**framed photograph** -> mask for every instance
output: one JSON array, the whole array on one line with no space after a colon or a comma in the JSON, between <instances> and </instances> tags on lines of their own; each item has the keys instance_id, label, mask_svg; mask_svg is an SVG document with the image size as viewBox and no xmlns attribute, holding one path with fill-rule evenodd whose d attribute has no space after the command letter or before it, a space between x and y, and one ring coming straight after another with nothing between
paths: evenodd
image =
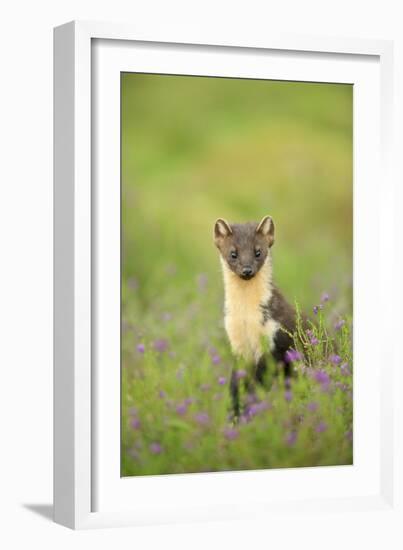
<instances>
[{"instance_id":1,"label":"framed photograph","mask_svg":"<svg viewBox=\"0 0 403 550\"><path fill-rule=\"evenodd\" d=\"M392 42L270 35L262 42L227 36L225 40L206 35L202 42L186 36L150 37L122 24L70 23L55 29L55 190L55 310L54 479L55 521L72 528L79 528L266 516L270 514L298 514L309 505L310 513L344 510L395 512L393 429L397 420L390 391L394 364L393 346L385 346L393 311L385 289L393 289L394 234L390 215L393 210L392 143Z\"/></svg>"}]
</instances>

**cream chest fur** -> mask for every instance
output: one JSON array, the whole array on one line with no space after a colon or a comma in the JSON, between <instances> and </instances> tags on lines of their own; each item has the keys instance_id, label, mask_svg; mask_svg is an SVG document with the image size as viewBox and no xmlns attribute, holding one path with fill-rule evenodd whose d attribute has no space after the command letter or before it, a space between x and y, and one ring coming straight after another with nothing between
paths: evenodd
<instances>
[{"instance_id":1,"label":"cream chest fur","mask_svg":"<svg viewBox=\"0 0 403 550\"><path fill-rule=\"evenodd\" d=\"M263 336L267 338L271 349L272 348L274 335L279 328L279 323L269 318L263 325L263 313L261 306L267 304L271 298L272 290L271 282L272 276L271 258L269 254L264 264L257 274L251 280L243 280L230 270L225 261L221 258L223 272L225 292L225 328L234 354L248 361L252 360L257 362L263 353L261 341Z\"/></svg>"}]
</instances>

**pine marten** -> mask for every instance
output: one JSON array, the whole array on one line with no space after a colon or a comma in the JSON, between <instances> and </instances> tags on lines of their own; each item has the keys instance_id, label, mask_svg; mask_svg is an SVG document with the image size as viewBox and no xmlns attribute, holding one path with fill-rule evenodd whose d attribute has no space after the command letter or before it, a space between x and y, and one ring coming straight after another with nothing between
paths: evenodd
<instances>
[{"instance_id":1,"label":"pine marten","mask_svg":"<svg viewBox=\"0 0 403 550\"><path fill-rule=\"evenodd\" d=\"M263 383L266 370L266 360L261 339L265 339L273 357L284 369L286 379L290 376L292 367L287 352L293 345L292 335L296 327L296 311L285 299L273 283L271 248L274 242L274 224L271 216L266 216L258 223L230 224L221 218L216 221L214 229L214 241L220 253L225 289L225 327L234 355L254 365L253 371L256 382ZM239 413L239 393L237 377L233 371L231 382L231 389L234 403L235 415Z\"/></svg>"}]
</instances>

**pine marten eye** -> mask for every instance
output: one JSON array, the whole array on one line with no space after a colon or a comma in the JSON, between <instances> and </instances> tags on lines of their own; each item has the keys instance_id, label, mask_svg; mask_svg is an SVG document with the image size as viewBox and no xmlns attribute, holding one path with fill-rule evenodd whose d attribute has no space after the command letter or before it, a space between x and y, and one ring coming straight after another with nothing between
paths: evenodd
<instances>
[{"instance_id":1,"label":"pine marten eye","mask_svg":"<svg viewBox=\"0 0 403 550\"><path fill-rule=\"evenodd\" d=\"M255 252L255 257L257 257L257 258L261 256L261 251L260 249L256 249Z\"/></svg>"},{"instance_id":2,"label":"pine marten eye","mask_svg":"<svg viewBox=\"0 0 403 550\"><path fill-rule=\"evenodd\" d=\"M231 255L230 253L232 259L236 259L237 257L237 252L235 251L231 251Z\"/></svg>"}]
</instances>

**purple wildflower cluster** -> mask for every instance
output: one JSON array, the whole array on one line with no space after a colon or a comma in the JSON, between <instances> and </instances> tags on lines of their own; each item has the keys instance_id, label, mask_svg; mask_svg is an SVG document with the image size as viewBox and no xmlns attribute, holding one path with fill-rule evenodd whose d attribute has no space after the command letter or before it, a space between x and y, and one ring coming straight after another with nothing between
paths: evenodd
<instances>
[{"instance_id":1,"label":"purple wildflower cluster","mask_svg":"<svg viewBox=\"0 0 403 550\"><path fill-rule=\"evenodd\" d=\"M128 412L129 412L129 421L130 427L134 430L139 430L141 427L141 422L138 416L138 411L135 407L131 407Z\"/></svg>"},{"instance_id":2,"label":"purple wildflower cluster","mask_svg":"<svg viewBox=\"0 0 403 550\"><path fill-rule=\"evenodd\" d=\"M340 356L336 354L331 354L329 357L329 362L336 366L340 364L342 360Z\"/></svg>"},{"instance_id":3,"label":"purple wildflower cluster","mask_svg":"<svg viewBox=\"0 0 403 550\"><path fill-rule=\"evenodd\" d=\"M313 312L316 316L317 315L319 311L323 309L325 303L326 304L330 299L330 297L328 293L327 292L323 292L321 296L320 302L319 304L314 306L313 308Z\"/></svg>"},{"instance_id":4,"label":"purple wildflower cluster","mask_svg":"<svg viewBox=\"0 0 403 550\"><path fill-rule=\"evenodd\" d=\"M141 428L141 424L140 419L136 416L132 418L130 422L130 425L132 429L137 430Z\"/></svg>"},{"instance_id":5,"label":"purple wildflower cluster","mask_svg":"<svg viewBox=\"0 0 403 550\"><path fill-rule=\"evenodd\" d=\"M227 427L229 428L224 429L224 436L228 441L232 441L238 438L239 434L239 431L236 429L232 427Z\"/></svg>"},{"instance_id":6,"label":"purple wildflower cluster","mask_svg":"<svg viewBox=\"0 0 403 550\"><path fill-rule=\"evenodd\" d=\"M294 362L302 360L302 354L298 351L294 349L288 349L285 355L287 361L292 362Z\"/></svg>"},{"instance_id":7,"label":"purple wildflower cluster","mask_svg":"<svg viewBox=\"0 0 403 550\"><path fill-rule=\"evenodd\" d=\"M328 390L330 383L330 377L328 373L326 371L322 370L316 370L313 375L316 382L320 384L322 391L326 392Z\"/></svg>"},{"instance_id":8,"label":"purple wildflower cluster","mask_svg":"<svg viewBox=\"0 0 403 550\"><path fill-rule=\"evenodd\" d=\"M306 333L308 337L309 341L310 344L314 346L318 345L319 343L319 341L312 330L307 330Z\"/></svg>"},{"instance_id":9,"label":"purple wildflower cluster","mask_svg":"<svg viewBox=\"0 0 403 550\"><path fill-rule=\"evenodd\" d=\"M349 386L348 385L338 381L336 382L335 383L335 387L339 389L344 392L347 392L349 390Z\"/></svg>"},{"instance_id":10,"label":"purple wildflower cluster","mask_svg":"<svg viewBox=\"0 0 403 550\"><path fill-rule=\"evenodd\" d=\"M168 350L169 346L169 344L167 340L165 339L158 339L154 341L153 346L155 351L161 353L162 353Z\"/></svg>"},{"instance_id":11,"label":"purple wildflower cluster","mask_svg":"<svg viewBox=\"0 0 403 550\"><path fill-rule=\"evenodd\" d=\"M176 413L181 416L185 415L188 409L188 407L186 403L184 402L180 402L176 407Z\"/></svg>"},{"instance_id":12,"label":"purple wildflower cluster","mask_svg":"<svg viewBox=\"0 0 403 550\"><path fill-rule=\"evenodd\" d=\"M334 329L337 331L341 330L341 329L345 324L345 320L343 319L339 319L334 325Z\"/></svg>"},{"instance_id":13,"label":"purple wildflower cluster","mask_svg":"<svg viewBox=\"0 0 403 550\"><path fill-rule=\"evenodd\" d=\"M266 401L261 401L259 402L253 402L250 404L246 406L244 415L243 416L243 421L249 421L256 416L261 413L269 409L269 403Z\"/></svg>"},{"instance_id":14,"label":"purple wildflower cluster","mask_svg":"<svg viewBox=\"0 0 403 550\"><path fill-rule=\"evenodd\" d=\"M285 440L286 444L291 447L294 446L297 440L297 431L293 430L294 431L289 432Z\"/></svg>"},{"instance_id":15,"label":"purple wildflower cluster","mask_svg":"<svg viewBox=\"0 0 403 550\"><path fill-rule=\"evenodd\" d=\"M344 363L340 365L340 371L343 376L349 376L351 373L349 369L349 367L348 363Z\"/></svg>"},{"instance_id":16,"label":"purple wildflower cluster","mask_svg":"<svg viewBox=\"0 0 403 550\"><path fill-rule=\"evenodd\" d=\"M315 431L318 433L322 433L326 431L327 429L327 424L325 422L321 421L316 425Z\"/></svg>"},{"instance_id":17,"label":"purple wildflower cluster","mask_svg":"<svg viewBox=\"0 0 403 550\"><path fill-rule=\"evenodd\" d=\"M155 455L158 455L162 453L163 452L163 448L159 442L152 442L149 447L150 452Z\"/></svg>"},{"instance_id":18,"label":"purple wildflower cluster","mask_svg":"<svg viewBox=\"0 0 403 550\"><path fill-rule=\"evenodd\" d=\"M218 365L221 363L221 359L217 350L215 347L210 347L209 349L209 353L211 360L214 365Z\"/></svg>"},{"instance_id":19,"label":"purple wildflower cluster","mask_svg":"<svg viewBox=\"0 0 403 550\"><path fill-rule=\"evenodd\" d=\"M145 350L145 345L143 343L139 343L136 348L139 353L144 354Z\"/></svg>"},{"instance_id":20,"label":"purple wildflower cluster","mask_svg":"<svg viewBox=\"0 0 403 550\"><path fill-rule=\"evenodd\" d=\"M200 343L204 352L202 360L195 356L187 359L168 338L148 339L146 332L138 332L133 328L134 340L134 359L137 353L137 364L133 370L142 380L149 375L144 363L156 353L161 355L158 363L165 366L163 370L157 366L154 370L155 376L164 376L154 383L152 390L156 405L155 409L142 407L140 416L136 407L129 408L126 426L129 437L128 454L139 464L146 463L150 456L142 456L144 452L158 457L164 454L164 461L170 459L169 439L161 439L162 430L176 429L181 449L196 453L201 438L221 436L218 444L223 452L231 448L231 441L240 440L236 445L251 445L253 430L267 430L268 435L273 433L273 464L276 460L276 441L289 448L294 457L298 457L303 446L308 444L308 433L319 445L321 438L326 444L337 431L327 413L329 406L327 400L337 396L337 415L343 415L348 407L348 397L351 393L351 366L345 361L344 352L339 356L336 350L344 350L346 331L334 336L342 341L344 345L332 347L332 343L325 340L326 332L321 329L327 320L320 318L318 322L319 330L313 325L305 332L306 336L302 343L305 348L295 345L304 352L292 348L287 351L285 360L294 364L298 376L284 379L284 373L274 380L266 395L258 385L254 388L248 384L240 384L241 413L237 419L231 412L226 425L217 427L216 423L230 403L229 385L231 370L219 346L212 346L215 337L206 331ZM330 298L328 292L323 292L318 304L314 306L314 314L327 309ZM180 318L180 314L158 311L159 318L165 322ZM207 284L207 277L201 273L196 280L199 291L203 292ZM334 331L339 331L347 324L343 318L334 317L333 322ZM233 375L238 382L249 376L245 369L239 368ZM352 433L347 422L340 436L351 441ZM185 397L188 384L196 382L194 397ZM163 389L168 372L172 375L165 387L169 390L169 397ZM162 458L155 458L156 470L162 465ZM298 453L292 450L298 443ZM165 363L164 358L174 359ZM230 442L224 446L224 441Z\"/></svg>"},{"instance_id":21,"label":"purple wildflower cluster","mask_svg":"<svg viewBox=\"0 0 403 550\"><path fill-rule=\"evenodd\" d=\"M319 310L322 310L324 305L320 304L318 305L313 306L313 312L316 316L318 314Z\"/></svg>"},{"instance_id":22,"label":"purple wildflower cluster","mask_svg":"<svg viewBox=\"0 0 403 550\"><path fill-rule=\"evenodd\" d=\"M327 292L323 292L321 296L321 303L323 304L327 302L328 300L329 302L330 297L328 293Z\"/></svg>"},{"instance_id":23,"label":"purple wildflower cluster","mask_svg":"<svg viewBox=\"0 0 403 550\"><path fill-rule=\"evenodd\" d=\"M195 414L194 418L195 420L199 425L206 426L210 423L210 418L207 412L200 412L196 414Z\"/></svg>"},{"instance_id":24,"label":"purple wildflower cluster","mask_svg":"<svg viewBox=\"0 0 403 550\"><path fill-rule=\"evenodd\" d=\"M293 398L293 395L291 390L289 389L287 389L284 394L284 398L287 402L291 402Z\"/></svg>"},{"instance_id":25,"label":"purple wildflower cluster","mask_svg":"<svg viewBox=\"0 0 403 550\"><path fill-rule=\"evenodd\" d=\"M192 397L188 397L176 404L175 409L176 413L180 416L184 416L188 411L188 409L195 401Z\"/></svg>"}]
</instances>

